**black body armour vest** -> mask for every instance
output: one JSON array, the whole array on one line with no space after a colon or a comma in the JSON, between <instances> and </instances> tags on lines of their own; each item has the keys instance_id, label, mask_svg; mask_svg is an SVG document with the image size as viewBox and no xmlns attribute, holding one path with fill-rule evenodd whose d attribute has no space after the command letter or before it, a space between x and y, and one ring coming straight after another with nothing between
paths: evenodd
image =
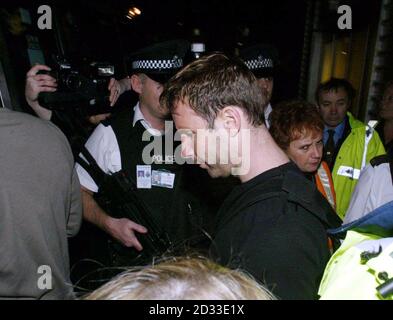
<instances>
[{"instance_id":1,"label":"black body armour vest","mask_svg":"<svg viewBox=\"0 0 393 320\"><path fill-rule=\"evenodd\" d=\"M156 137L149 134L140 121L132 126L134 113L129 110L125 110L102 124L111 126L116 136L120 151L122 169L137 182L137 165L151 165L151 170L168 172L175 175L173 188L169 188L153 186L149 189L137 189L137 195L145 202L157 222L169 235L176 251L182 251L184 248L198 246L202 239L206 240L205 232L209 224L208 220L211 215L209 204L205 203L199 193L198 176L192 173L201 169L193 165L181 165L174 163L165 163L165 159L174 159L174 151L180 142L173 143L173 150L165 150L165 135ZM142 155L146 147L151 151L149 159L163 160L162 163L144 163ZM157 138L163 148L154 151L150 144ZM141 140L145 133L148 141ZM148 230L150 226L145 226Z\"/></svg>"}]
</instances>

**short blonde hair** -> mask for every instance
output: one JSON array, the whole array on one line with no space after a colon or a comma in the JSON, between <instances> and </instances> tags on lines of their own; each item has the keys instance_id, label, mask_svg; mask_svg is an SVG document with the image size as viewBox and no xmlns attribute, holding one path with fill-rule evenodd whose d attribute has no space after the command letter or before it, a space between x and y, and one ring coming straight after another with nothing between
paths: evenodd
<instances>
[{"instance_id":1,"label":"short blonde hair","mask_svg":"<svg viewBox=\"0 0 393 320\"><path fill-rule=\"evenodd\" d=\"M119 275L101 287L84 297L87 300L272 300L276 298L266 289L255 281L250 275L238 270L231 270L221 266L203 257L178 257L171 258L157 264L140 268L132 268Z\"/></svg>"}]
</instances>

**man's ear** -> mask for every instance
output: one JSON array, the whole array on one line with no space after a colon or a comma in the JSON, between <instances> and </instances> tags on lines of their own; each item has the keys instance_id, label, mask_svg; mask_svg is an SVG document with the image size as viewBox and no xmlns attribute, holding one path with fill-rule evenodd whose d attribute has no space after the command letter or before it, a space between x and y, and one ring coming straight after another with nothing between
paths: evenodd
<instances>
[{"instance_id":1,"label":"man's ear","mask_svg":"<svg viewBox=\"0 0 393 320\"><path fill-rule=\"evenodd\" d=\"M221 120L224 128L230 130L234 130L234 132L238 132L240 130L241 126L241 122L243 115L243 114L240 108L235 106L228 106L221 110L220 115Z\"/></svg>"},{"instance_id":2,"label":"man's ear","mask_svg":"<svg viewBox=\"0 0 393 320\"><path fill-rule=\"evenodd\" d=\"M142 80L140 75L133 74L135 75L132 75L130 81L131 83L131 87L136 93L141 94L142 92L142 87L143 85Z\"/></svg>"}]
</instances>

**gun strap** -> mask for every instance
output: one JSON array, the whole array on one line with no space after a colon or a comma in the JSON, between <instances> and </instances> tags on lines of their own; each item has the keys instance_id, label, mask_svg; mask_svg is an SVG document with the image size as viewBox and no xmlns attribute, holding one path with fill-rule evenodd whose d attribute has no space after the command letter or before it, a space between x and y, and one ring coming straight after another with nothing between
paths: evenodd
<instances>
[{"instance_id":1,"label":"gun strap","mask_svg":"<svg viewBox=\"0 0 393 320\"><path fill-rule=\"evenodd\" d=\"M84 168L89 174L95 182L97 185L99 189L100 187L104 181L106 174L98 165L96 161L92 155L90 153L85 146L81 146L81 154L82 154L84 158L81 157L80 154L75 158L76 162Z\"/></svg>"}]
</instances>

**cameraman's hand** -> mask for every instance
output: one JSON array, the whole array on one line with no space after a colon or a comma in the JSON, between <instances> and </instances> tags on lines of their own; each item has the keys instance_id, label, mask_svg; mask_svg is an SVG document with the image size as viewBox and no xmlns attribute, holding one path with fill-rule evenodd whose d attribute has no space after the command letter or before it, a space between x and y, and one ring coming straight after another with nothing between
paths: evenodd
<instances>
[{"instance_id":1,"label":"cameraman's hand","mask_svg":"<svg viewBox=\"0 0 393 320\"><path fill-rule=\"evenodd\" d=\"M112 217L108 216L106 223L106 229L109 234L114 238L127 247L133 247L140 252L143 248L142 246L136 237L135 232L143 233L147 233L147 229L141 225L137 224L126 218L117 219Z\"/></svg>"},{"instance_id":2,"label":"cameraman's hand","mask_svg":"<svg viewBox=\"0 0 393 320\"><path fill-rule=\"evenodd\" d=\"M37 101L40 92L53 92L57 90L57 84L56 79L47 74L36 74L42 70L50 71L51 69L44 65L35 65L27 72L26 81L25 93L26 99L29 104Z\"/></svg>"},{"instance_id":3,"label":"cameraman's hand","mask_svg":"<svg viewBox=\"0 0 393 320\"><path fill-rule=\"evenodd\" d=\"M38 96L40 92L53 92L57 90L57 83L55 79L49 75L45 74L36 74L41 70L51 71L51 69L44 65L35 65L28 71L26 76L25 95L26 100L28 103L39 117L48 120L50 119L52 113L50 110L46 109L39 105L38 100Z\"/></svg>"},{"instance_id":4,"label":"cameraman's hand","mask_svg":"<svg viewBox=\"0 0 393 320\"><path fill-rule=\"evenodd\" d=\"M110 90L109 102L110 100L110 106L113 106L117 101L120 95L126 91L131 90L131 83L129 78L125 78L120 80L117 80L113 78L111 78L108 87L109 92Z\"/></svg>"}]
</instances>

